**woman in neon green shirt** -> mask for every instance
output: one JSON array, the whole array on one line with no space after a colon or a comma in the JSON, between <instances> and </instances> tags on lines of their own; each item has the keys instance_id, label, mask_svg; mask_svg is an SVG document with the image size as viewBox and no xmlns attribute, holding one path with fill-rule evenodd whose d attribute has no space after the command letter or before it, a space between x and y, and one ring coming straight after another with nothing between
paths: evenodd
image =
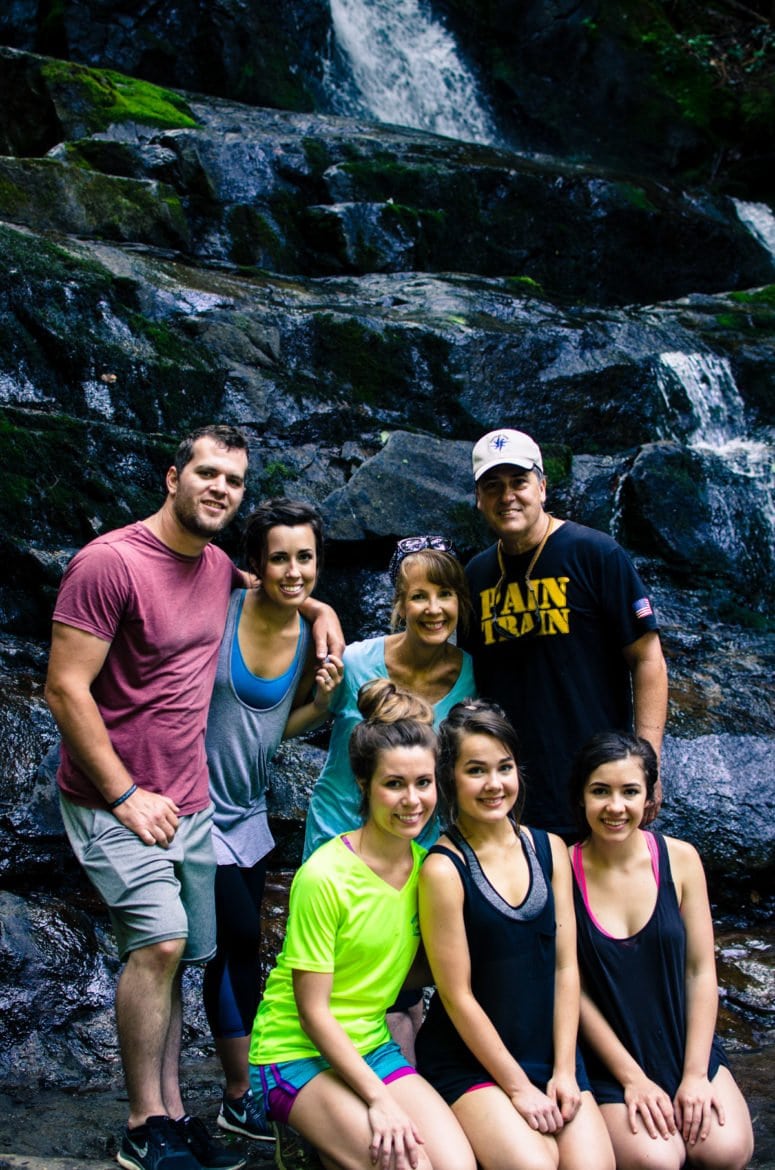
<instances>
[{"instance_id":1,"label":"woman in neon green shirt","mask_svg":"<svg viewBox=\"0 0 775 1170\"><path fill-rule=\"evenodd\" d=\"M363 686L358 702L365 721L354 729L350 746L351 764L364 796L364 824L324 844L298 871L292 886L286 938L254 1023L250 1055L253 1092L262 1094L269 1119L279 1127L288 1122L331 1163L353 1170L406 1169L475 1170L474 1157L460 1126L440 1097L407 1063L389 1033L384 1016L406 978L418 950L417 881L424 851L415 841L435 810L435 737L429 705L382 678Z\"/></svg>"}]
</instances>

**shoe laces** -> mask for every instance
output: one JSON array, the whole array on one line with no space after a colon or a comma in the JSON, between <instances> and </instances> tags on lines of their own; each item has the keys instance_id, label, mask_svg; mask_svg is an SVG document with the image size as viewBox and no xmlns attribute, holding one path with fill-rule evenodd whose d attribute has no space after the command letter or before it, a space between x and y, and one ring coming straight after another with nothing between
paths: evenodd
<instances>
[{"instance_id":1,"label":"shoe laces","mask_svg":"<svg viewBox=\"0 0 775 1170\"><path fill-rule=\"evenodd\" d=\"M214 1144L214 1140L211 1136L206 1125L201 1118L189 1115L179 1122L181 1136L184 1132L188 1138L201 1146L209 1148ZM185 1143L186 1139L182 1139Z\"/></svg>"},{"instance_id":2,"label":"shoe laces","mask_svg":"<svg viewBox=\"0 0 775 1170\"><path fill-rule=\"evenodd\" d=\"M164 1115L148 1117L146 1123L149 1133L153 1134L154 1138L159 1145L173 1151L187 1151L187 1144L172 1119Z\"/></svg>"}]
</instances>

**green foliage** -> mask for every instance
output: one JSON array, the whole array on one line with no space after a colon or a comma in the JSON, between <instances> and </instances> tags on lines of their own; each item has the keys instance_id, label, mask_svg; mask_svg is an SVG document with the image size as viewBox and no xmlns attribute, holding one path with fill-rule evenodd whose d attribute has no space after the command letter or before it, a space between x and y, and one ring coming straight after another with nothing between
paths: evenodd
<instances>
[{"instance_id":1,"label":"green foliage","mask_svg":"<svg viewBox=\"0 0 775 1170\"><path fill-rule=\"evenodd\" d=\"M742 304L749 305L763 305L775 307L775 284L752 291L745 291L733 292L728 295L730 299Z\"/></svg>"},{"instance_id":2,"label":"green foliage","mask_svg":"<svg viewBox=\"0 0 775 1170\"><path fill-rule=\"evenodd\" d=\"M265 466L259 476L260 493L261 498L271 498L281 496L285 494L287 483L294 478L294 472L280 460L271 460Z\"/></svg>"},{"instance_id":3,"label":"green foliage","mask_svg":"<svg viewBox=\"0 0 775 1170\"><path fill-rule=\"evenodd\" d=\"M198 123L183 97L159 86L109 70L97 70L66 61L52 59L44 62L41 71L55 98L58 90L75 91L79 99L79 113L85 120L91 133L103 131L113 124L131 121L164 128L194 128Z\"/></svg>"},{"instance_id":4,"label":"green foliage","mask_svg":"<svg viewBox=\"0 0 775 1170\"><path fill-rule=\"evenodd\" d=\"M643 187L632 183L616 183L615 188L624 198L628 203L640 210L648 212L654 212L657 210Z\"/></svg>"},{"instance_id":5,"label":"green foliage","mask_svg":"<svg viewBox=\"0 0 775 1170\"><path fill-rule=\"evenodd\" d=\"M675 100L684 118L701 129L708 128L720 97L715 92L715 76L703 61L694 54L688 44L667 27L662 27L657 30L646 33L642 39L643 46L654 56L657 86Z\"/></svg>"},{"instance_id":6,"label":"green foliage","mask_svg":"<svg viewBox=\"0 0 775 1170\"><path fill-rule=\"evenodd\" d=\"M775 631L775 620L768 614L764 614L739 604L731 598L719 603L717 610L717 617L726 624L733 624L764 633L769 633Z\"/></svg>"},{"instance_id":7,"label":"green foliage","mask_svg":"<svg viewBox=\"0 0 775 1170\"><path fill-rule=\"evenodd\" d=\"M643 44L657 59L660 82L677 102L687 120L704 129L708 129L737 143L759 127L763 135L771 138L775 106L775 29L762 19L757 21L755 11L738 4L709 8L689 0L663 0L660 12L658 4L651 7L654 18L643 38Z\"/></svg>"},{"instance_id":8,"label":"green foliage","mask_svg":"<svg viewBox=\"0 0 775 1170\"><path fill-rule=\"evenodd\" d=\"M330 164L330 155L328 146L324 140L318 138L306 137L302 140L302 147L307 161L314 171L321 174Z\"/></svg>"},{"instance_id":9,"label":"green foliage","mask_svg":"<svg viewBox=\"0 0 775 1170\"><path fill-rule=\"evenodd\" d=\"M720 326L738 332L771 334L775 328L775 285L770 285L762 288L748 291L736 291L728 294L728 300L734 303L737 308L732 312L718 314L715 319Z\"/></svg>"},{"instance_id":10,"label":"green foliage","mask_svg":"<svg viewBox=\"0 0 775 1170\"><path fill-rule=\"evenodd\" d=\"M508 276L504 278L506 284L515 290L538 296L543 296L544 291L542 285L531 277L524 275L518 276Z\"/></svg>"},{"instance_id":11,"label":"green foliage","mask_svg":"<svg viewBox=\"0 0 775 1170\"><path fill-rule=\"evenodd\" d=\"M572 471L572 452L570 448L561 444L545 443L541 445L544 462L544 472L551 487L564 484L570 479Z\"/></svg>"}]
</instances>

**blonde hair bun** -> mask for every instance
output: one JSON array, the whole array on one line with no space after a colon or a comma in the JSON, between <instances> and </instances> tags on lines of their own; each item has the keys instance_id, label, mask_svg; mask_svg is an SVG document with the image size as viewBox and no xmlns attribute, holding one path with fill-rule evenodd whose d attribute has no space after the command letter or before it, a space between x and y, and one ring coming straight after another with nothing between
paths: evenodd
<instances>
[{"instance_id":1,"label":"blonde hair bun","mask_svg":"<svg viewBox=\"0 0 775 1170\"><path fill-rule=\"evenodd\" d=\"M393 723L403 720L411 720L422 723L432 724L434 719L432 707L424 699L398 686L389 679L379 677L364 684L359 689L357 702L359 711L365 721L384 723Z\"/></svg>"}]
</instances>

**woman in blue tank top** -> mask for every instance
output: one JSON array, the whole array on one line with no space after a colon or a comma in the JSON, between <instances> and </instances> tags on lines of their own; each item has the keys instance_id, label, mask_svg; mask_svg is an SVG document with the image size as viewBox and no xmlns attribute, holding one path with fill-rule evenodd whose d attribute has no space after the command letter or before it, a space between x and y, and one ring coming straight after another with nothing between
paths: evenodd
<instances>
[{"instance_id":1,"label":"woman in blue tank top","mask_svg":"<svg viewBox=\"0 0 775 1170\"><path fill-rule=\"evenodd\" d=\"M659 764L649 742L623 732L602 732L593 737L580 752L572 769L571 798L583 822L584 840L571 848L579 957L583 988L581 1014L584 1053L590 1080L613 1143L618 1170L679 1170L684 1164L706 1170L743 1170L753 1151L750 1115L714 1033L718 1001L712 923L701 860L691 844L639 828L657 782Z\"/></svg>"},{"instance_id":2,"label":"woman in blue tank top","mask_svg":"<svg viewBox=\"0 0 775 1170\"><path fill-rule=\"evenodd\" d=\"M475 700L457 704L440 727L437 775L441 797L452 823L430 852L420 873L420 928L437 990L416 1041L418 1068L450 1104L470 1142L481 1170L614 1170L613 1151L577 1054L579 988L570 871L566 849L560 838L518 823L525 792L516 764L516 733L499 707Z\"/></svg>"},{"instance_id":3,"label":"woman in blue tank top","mask_svg":"<svg viewBox=\"0 0 775 1170\"><path fill-rule=\"evenodd\" d=\"M247 1075L250 1034L259 999L260 912L266 868L265 857L274 844L268 825L266 795L270 762L281 740L311 728L325 719L330 695L342 678L342 661L333 655L318 667L308 624L299 612L315 587L322 554L322 522L315 509L301 502L278 497L260 506L247 517L243 539L246 564L256 579L255 587L233 592L220 651L207 728L206 744L213 811L213 837L217 866L215 883L217 952L205 970L203 993L206 1012L227 1082L217 1124L222 1128L260 1141L272 1139L252 1096Z\"/></svg>"}]
</instances>

